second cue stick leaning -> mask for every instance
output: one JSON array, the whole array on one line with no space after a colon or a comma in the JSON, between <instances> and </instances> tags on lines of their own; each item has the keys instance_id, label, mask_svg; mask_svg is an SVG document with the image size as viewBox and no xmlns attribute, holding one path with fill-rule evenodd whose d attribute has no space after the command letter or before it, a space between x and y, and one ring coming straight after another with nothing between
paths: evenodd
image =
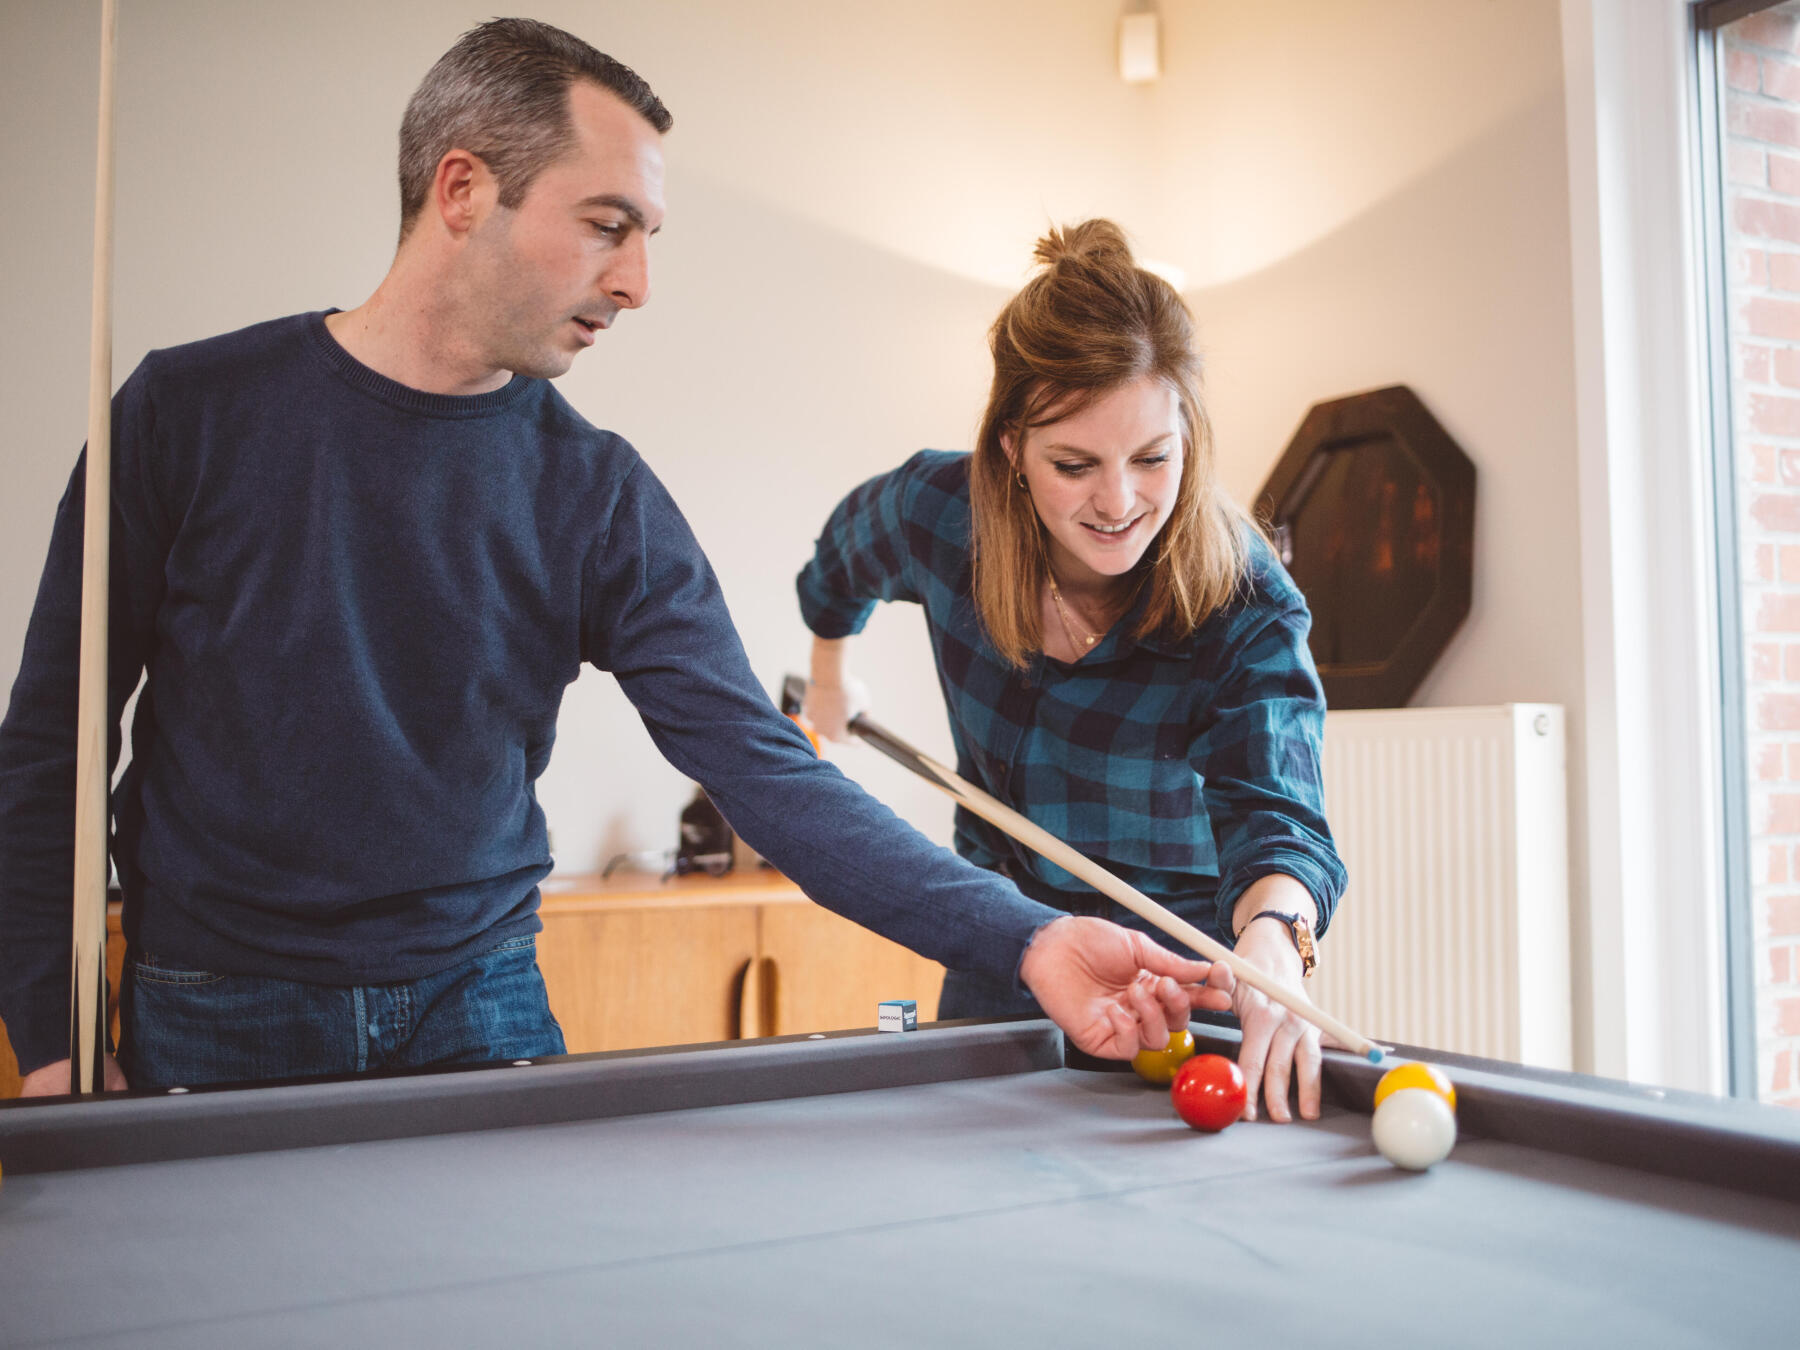
<instances>
[{"instance_id":1,"label":"second cue stick leaning","mask_svg":"<svg viewBox=\"0 0 1800 1350\"><path fill-rule=\"evenodd\" d=\"M1036 824L901 740L863 715L850 722L850 729L868 744L946 792L960 804L1211 961L1227 964L1238 978L1335 1039L1343 1047L1376 1063L1385 1056L1382 1048L1234 954L1223 945L1089 859Z\"/></svg>"},{"instance_id":2,"label":"second cue stick leaning","mask_svg":"<svg viewBox=\"0 0 1800 1350\"><path fill-rule=\"evenodd\" d=\"M102 0L90 352L89 417L86 463L77 722L71 977L71 1093L94 1093L104 1090L107 973L105 900L108 870L107 645L111 480L111 263L112 257L115 0Z\"/></svg>"}]
</instances>

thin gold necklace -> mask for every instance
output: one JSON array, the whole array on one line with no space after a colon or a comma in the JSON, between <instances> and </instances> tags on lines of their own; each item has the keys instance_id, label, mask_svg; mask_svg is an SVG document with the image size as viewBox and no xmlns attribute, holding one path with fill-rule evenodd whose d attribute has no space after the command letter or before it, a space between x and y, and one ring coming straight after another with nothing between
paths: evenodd
<instances>
[{"instance_id":1,"label":"thin gold necklace","mask_svg":"<svg viewBox=\"0 0 1800 1350\"><path fill-rule=\"evenodd\" d=\"M1089 634L1083 629L1076 628L1072 623L1068 609L1065 605L1057 582L1053 573L1049 573L1049 581L1052 597L1067 636L1078 649L1090 649L1098 642L1100 635Z\"/></svg>"}]
</instances>

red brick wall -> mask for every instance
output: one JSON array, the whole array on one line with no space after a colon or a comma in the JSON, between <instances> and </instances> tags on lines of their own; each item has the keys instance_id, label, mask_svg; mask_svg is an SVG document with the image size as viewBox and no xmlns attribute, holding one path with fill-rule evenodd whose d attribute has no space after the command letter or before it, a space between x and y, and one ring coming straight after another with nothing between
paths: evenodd
<instances>
[{"instance_id":1,"label":"red brick wall","mask_svg":"<svg viewBox=\"0 0 1800 1350\"><path fill-rule=\"evenodd\" d=\"M1800 3L1790 2L1724 29L1726 220L1729 259L1733 420L1737 454L1749 743L1759 1094L1765 1100L1800 1108Z\"/></svg>"}]
</instances>

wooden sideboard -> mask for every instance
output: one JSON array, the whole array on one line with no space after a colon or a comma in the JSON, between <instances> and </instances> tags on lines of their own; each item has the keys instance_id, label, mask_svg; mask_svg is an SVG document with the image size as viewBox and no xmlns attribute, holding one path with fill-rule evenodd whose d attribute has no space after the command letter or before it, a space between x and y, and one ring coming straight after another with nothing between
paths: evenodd
<instances>
[{"instance_id":1,"label":"wooden sideboard","mask_svg":"<svg viewBox=\"0 0 1800 1350\"><path fill-rule=\"evenodd\" d=\"M552 1006L573 1053L873 1026L879 1001L892 998L914 998L922 1021L934 1018L944 969L812 903L789 879L767 869L747 868L716 878L698 874L666 880L640 873L598 877L554 877L544 882L538 955ZM0 1026L0 1098L18 1095L19 1079L12 1051ZM116 992L124 951L117 905L109 910L108 965Z\"/></svg>"},{"instance_id":2,"label":"wooden sideboard","mask_svg":"<svg viewBox=\"0 0 1800 1350\"><path fill-rule=\"evenodd\" d=\"M772 870L749 868L717 878L697 874L663 881L643 874L551 879L544 886L538 960L571 1053L873 1026L881 999L912 998L923 1021L934 1017L944 968L869 932L808 900L795 884Z\"/></svg>"}]
</instances>

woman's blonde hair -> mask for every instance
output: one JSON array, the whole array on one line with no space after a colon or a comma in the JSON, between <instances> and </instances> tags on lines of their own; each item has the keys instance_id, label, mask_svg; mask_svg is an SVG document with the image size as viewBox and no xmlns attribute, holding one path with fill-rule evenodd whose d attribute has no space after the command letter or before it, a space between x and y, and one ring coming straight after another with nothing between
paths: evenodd
<instances>
[{"instance_id":1,"label":"woman's blonde hair","mask_svg":"<svg viewBox=\"0 0 1800 1350\"><path fill-rule=\"evenodd\" d=\"M1020 448L1028 430L1061 421L1124 383L1145 377L1162 381L1177 394L1184 445L1179 488L1173 509L1143 563L1148 596L1134 635L1187 636L1231 597L1246 566L1248 519L1217 485L1211 429L1199 396L1201 371L1191 313L1171 284L1137 266L1122 230L1110 221L1098 219L1051 231L1037 243L1034 256L1044 266L1003 309L989 332L995 374L970 465L974 599L979 617L997 652L1018 668L1043 648L1040 599L1049 569L1042 522L1002 443L1009 435Z\"/></svg>"}]
</instances>

